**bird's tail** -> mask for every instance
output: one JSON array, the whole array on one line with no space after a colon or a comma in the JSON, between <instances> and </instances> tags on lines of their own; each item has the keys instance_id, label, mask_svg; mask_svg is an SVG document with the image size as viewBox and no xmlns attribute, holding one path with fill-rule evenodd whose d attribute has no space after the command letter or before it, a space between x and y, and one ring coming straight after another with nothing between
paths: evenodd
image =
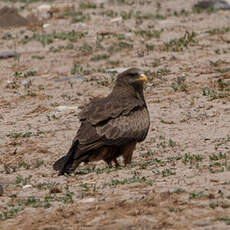
<instances>
[{"instance_id":1,"label":"bird's tail","mask_svg":"<svg viewBox=\"0 0 230 230\"><path fill-rule=\"evenodd\" d=\"M65 173L70 173L70 169L73 164L74 160L74 157L76 149L76 145L74 144L73 144L66 155L63 157L57 160L53 165L53 169L60 172L58 173L61 175Z\"/></svg>"}]
</instances>

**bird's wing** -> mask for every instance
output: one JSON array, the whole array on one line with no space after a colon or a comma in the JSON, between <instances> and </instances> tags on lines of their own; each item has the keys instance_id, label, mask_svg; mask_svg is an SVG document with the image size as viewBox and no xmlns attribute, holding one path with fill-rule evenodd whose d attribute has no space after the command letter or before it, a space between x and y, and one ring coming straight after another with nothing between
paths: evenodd
<instances>
[{"instance_id":1,"label":"bird's wing","mask_svg":"<svg viewBox=\"0 0 230 230\"><path fill-rule=\"evenodd\" d=\"M96 149L102 146L103 144L103 142L101 140L101 136L97 134L96 126L92 125L89 121L85 120L83 121L82 122L80 128L79 128L75 137L73 141L73 146L76 142L78 143L77 148L81 151L78 151L79 153L86 152L93 149Z\"/></svg>"},{"instance_id":2,"label":"bird's wing","mask_svg":"<svg viewBox=\"0 0 230 230\"><path fill-rule=\"evenodd\" d=\"M80 158L87 153L105 146L117 145L118 146L125 144L132 141L136 141L138 142L144 140L147 134L149 127L150 122L149 117L148 111L144 102L134 98L121 97L116 100L116 98L112 98L111 99L109 95L107 98L98 99L85 106L80 114L80 118L82 122L80 127L73 141L73 145L78 142L77 147L78 151L75 152L74 159Z\"/></svg>"},{"instance_id":3,"label":"bird's wing","mask_svg":"<svg viewBox=\"0 0 230 230\"><path fill-rule=\"evenodd\" d=\"M111 118L106 120L106 122L97 124L98 125L92 125L89 121L85 120L82 123L78 131L74 140L73 139L73 144L78 142L79 154L95 149L102 147L104 145L122 145L127 143L131 141L135 141L139 142L144 140L148 132L149 127L150 123L149 114L147 109L144 105L144 107L136 107L127 114L126 113L122 113L115 118Z\"/></svg>"},{"instance_id":4,"label":"bird's wing","mask_svg":"<svg viewBox=\"0 0 230 230\"><path fill-rule=\"evenodd\" d=\"M140 100L133 98L130 101L130 98L119 96L120 95L113 97L115 96L111 94L105 98L97 99L93 101L91 101L88 105L84 106L82 110L79 115L80 116L80 120L85 120L89 121L92 125L95 125L101 122L105 122L109 119L118 117L121 114L129 114L131 110L138 106L144 106L144 102Z\"/></svg>"},{"instance_id":5,"label":"bird's wing","mask_svg":"<svg viewBox=\"0 0 230 230\"><path fill-rule=\"evenodd\" d=\"M148 132L150 124L149 114L147 109L144 105L144 107L137 107L131 111L130 112L129 114L122 114L114 119L110 119L107 123L101 126L97 126L96 129L97 134L101 137L102 140L105 145L122 145L132 141L136 141L139 142L144 140Z\"/></svg>"}]
</instances>

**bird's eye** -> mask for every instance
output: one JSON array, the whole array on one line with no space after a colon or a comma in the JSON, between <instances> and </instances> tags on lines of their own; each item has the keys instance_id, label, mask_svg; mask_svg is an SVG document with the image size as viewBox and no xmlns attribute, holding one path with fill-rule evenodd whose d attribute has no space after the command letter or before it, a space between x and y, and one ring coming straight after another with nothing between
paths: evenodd
<instances>
[{"instance_id":1,"label":"bird's eye","mask_svg":"<svg viewBox=\"0 0 230 230\"><path fill-rule=\"evenodd\" d=\"M130 76L133 77L133 78L138 76L138 74L134 73L130 73Z\"/></svg>"}]
</instances>

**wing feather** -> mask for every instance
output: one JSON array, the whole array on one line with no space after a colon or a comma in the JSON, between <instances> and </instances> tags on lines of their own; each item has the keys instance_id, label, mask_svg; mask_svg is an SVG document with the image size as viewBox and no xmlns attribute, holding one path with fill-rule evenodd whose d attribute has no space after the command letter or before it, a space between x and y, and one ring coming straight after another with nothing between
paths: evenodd
<instances>
[{"instance_id":1,"label":"wing feather","mask_svg":"<svg viewBox=\"0 0 230 230\"><path fill-rule=\"evenodd\" d=\"M106 123L102 124L93 125L88 121L86 120L82 122L81 126L78 131L73 143L78 142L78 147L77 145L78 150L75 154L75 159L81 156L86 152L96 149L100 148L105 145L107 146L118 145L116 146L122 145L126 143L134 141L139 142L144 140L148 132L149 127L150 123L148 110L145 106L141 108L137 108L132 111L128 114L117 116L119 117L109 119Z\"/></svg>"},{"instance_id":2,"label":"wing feather","mask_svg":"<svg viewBox=\"0 0 230 230\"><path fill-rule=\"evenodd\" d=\"M111 94L105 98L96 99L96 100L90 102L88 105L84 106L82 110L79 115L80 116L80 120L85 120L89 121L92 125L96 125L101 122L106 122L107 120L111 118L115 118L121 115L121 114L125 115L130 113L130 111L139 106L140 107L144 107L145 103L137 98L128 97L120 96L116 96L116 97L112 94Z\"/></svg>"},{"instance_id":3,"label":"wing feather","mask_svg":"<svg viewBox=\"0 0 230 230\"><path fill-rule=\"evenodd\" d=\"M97 126L96 128L98 135L102 137L103 139L104 144L111 145L121 145L123 144L131 141L135 141L139 142L144 140L147 134L149 128L150 122L149 115L148 111L146 107L141 107L143 108L139 108L135 109L128 114L127 115L123 115L123 114L118 117L114 119L110 119L107 123L102 126Z\"/></svg>"}]
</instances>

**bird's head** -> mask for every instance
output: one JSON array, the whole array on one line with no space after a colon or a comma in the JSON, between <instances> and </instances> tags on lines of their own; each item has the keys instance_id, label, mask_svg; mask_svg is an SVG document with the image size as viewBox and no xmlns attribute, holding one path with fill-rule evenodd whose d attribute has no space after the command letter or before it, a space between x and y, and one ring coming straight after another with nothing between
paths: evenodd
<instances>
[{"instance_id":1,"label":"bird's head","mask_svg":"<svg viewBox=\"0 0 230 230\"><path fill-rule=\"evenodd\" d=\"M140 88L144 89L143 88L143 83L147 81L147 77L146 77L141 69L135 68L130 68L125 71L119 74L117 77L116 83L119 85L129 85L135 88L135 89Z\"/></svg>"}]
</instances>

